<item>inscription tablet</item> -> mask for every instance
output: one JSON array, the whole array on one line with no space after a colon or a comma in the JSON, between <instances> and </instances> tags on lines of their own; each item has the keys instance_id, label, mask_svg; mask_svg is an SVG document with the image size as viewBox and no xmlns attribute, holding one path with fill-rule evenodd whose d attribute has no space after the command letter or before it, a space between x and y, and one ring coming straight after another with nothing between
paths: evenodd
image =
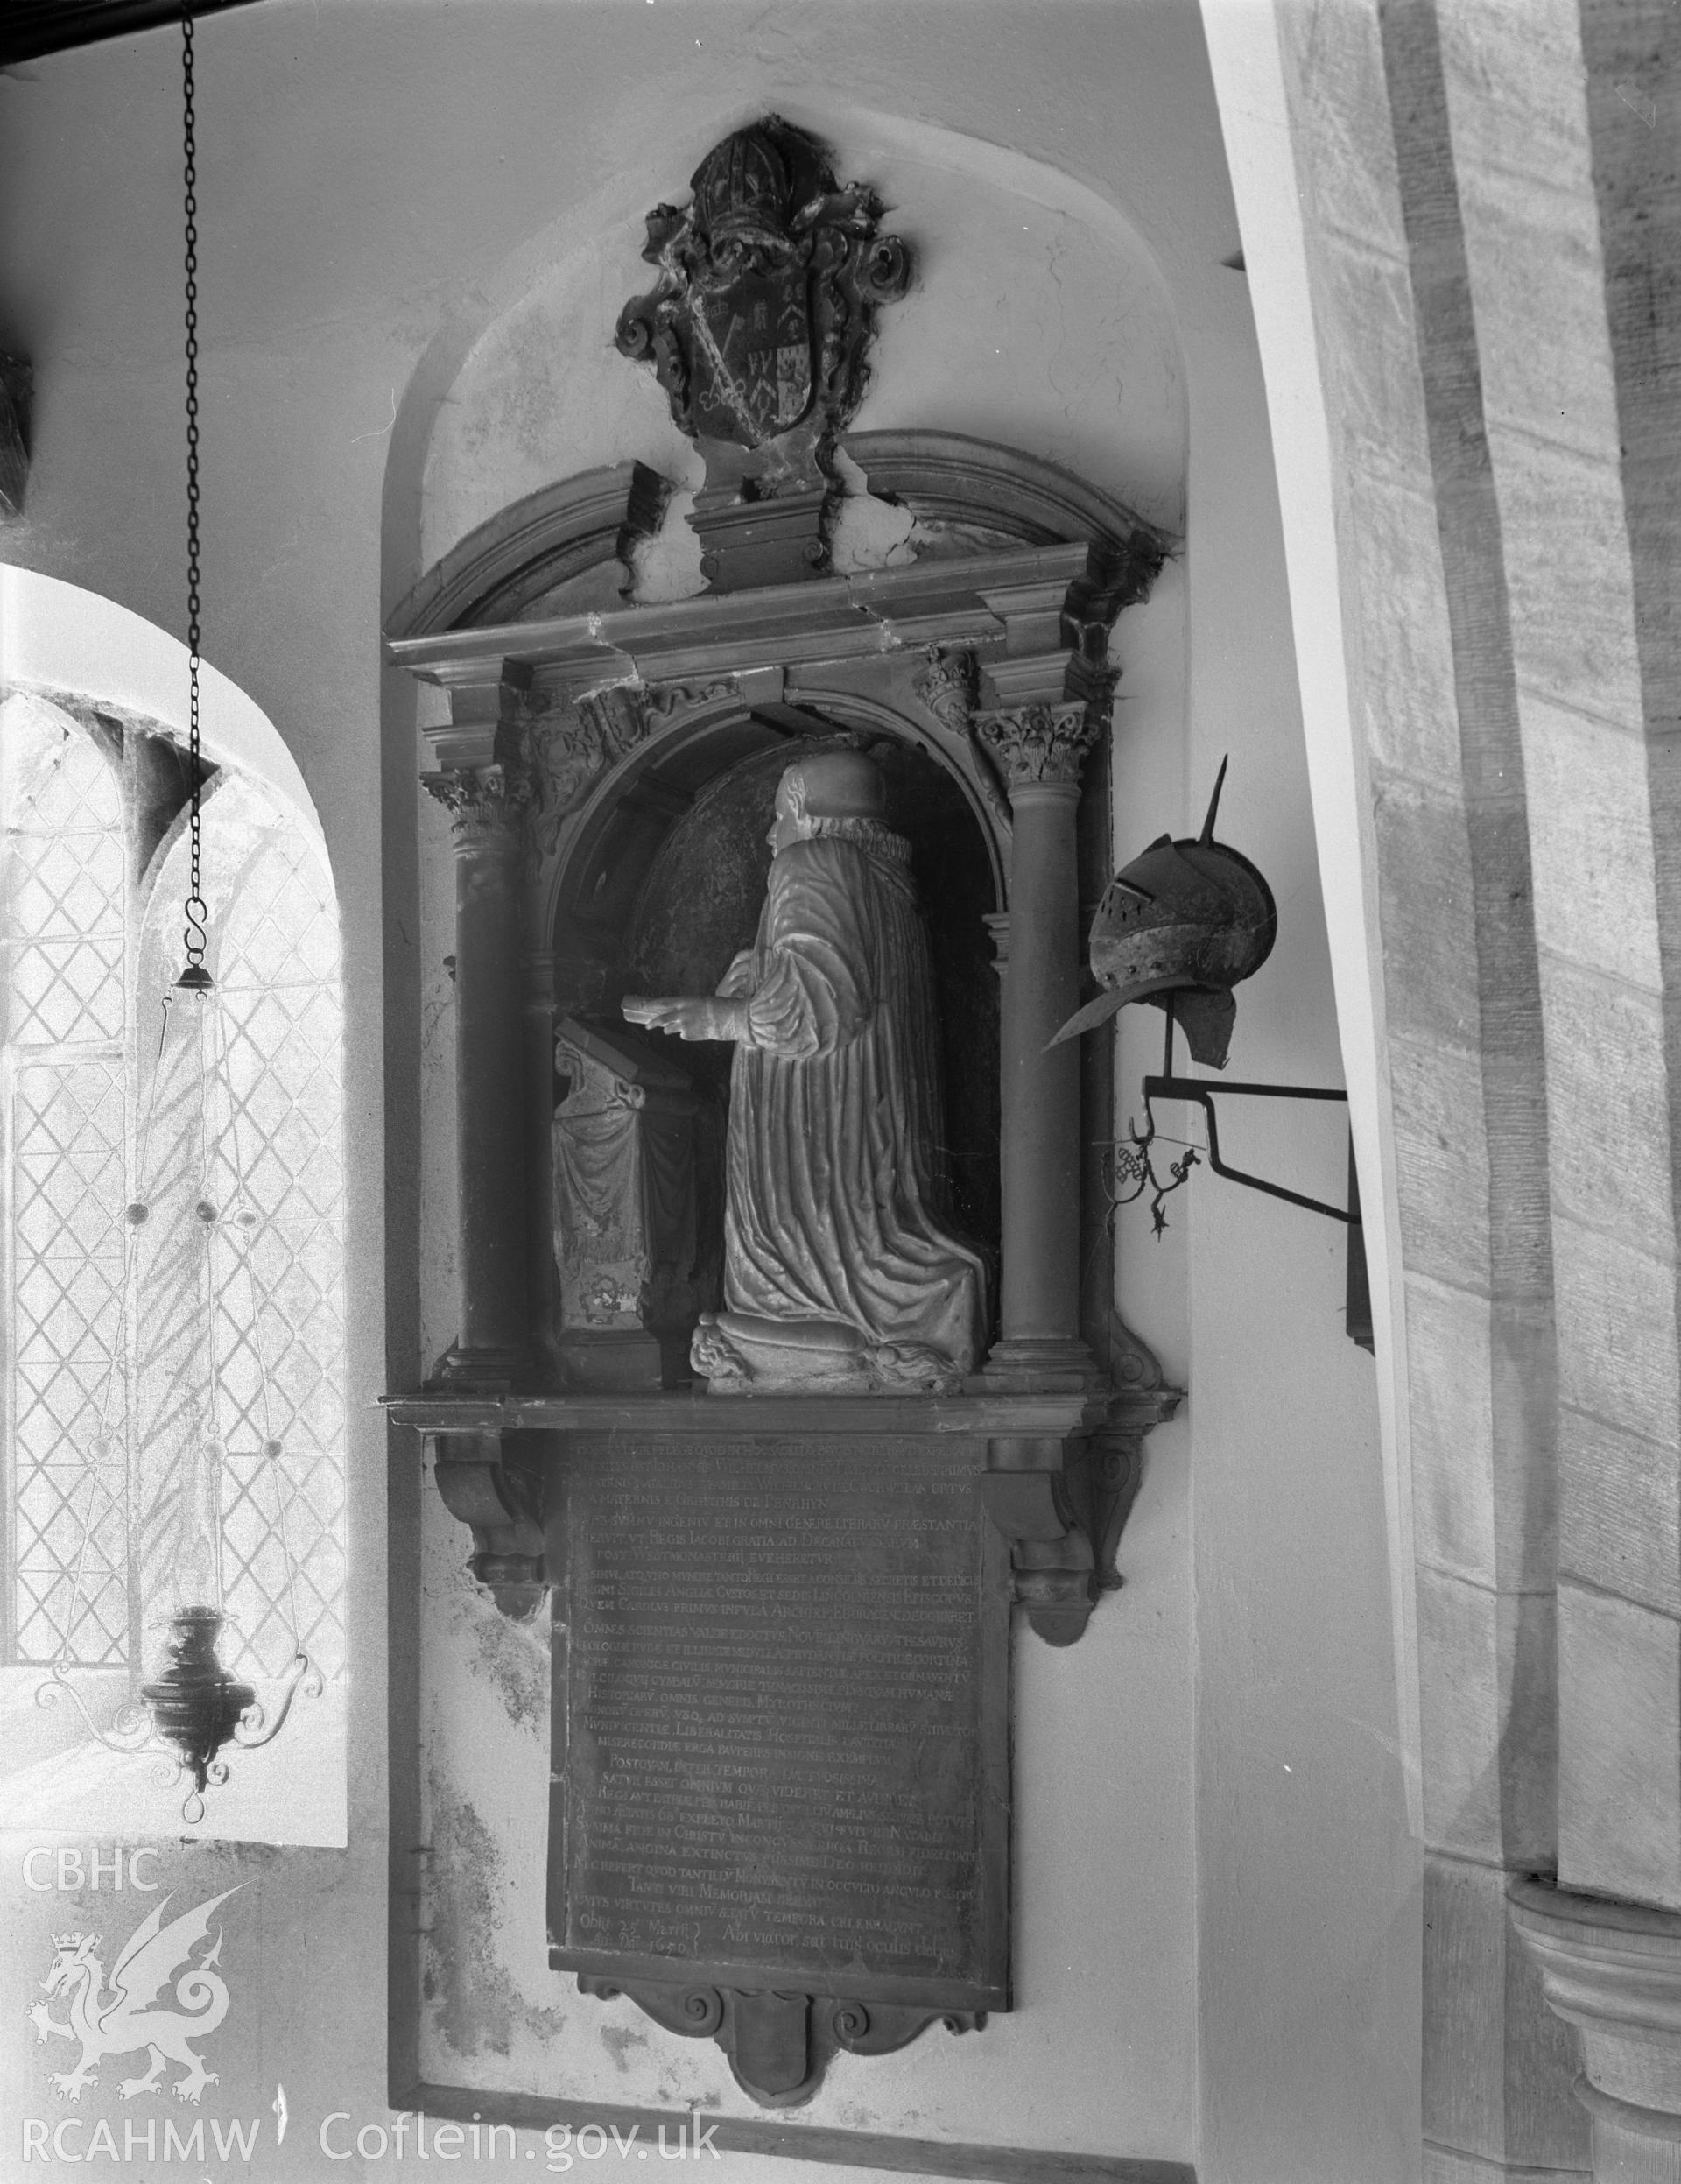
<instances>
[{"instance_id":1,"label":"inscription tablet","mask_svg":"<svg viewBox=\"0 0 1681 2184\"><path fill-rule=\"evenodd\" d=\"M808 1441L569 1437L563 1463L566 1644L557 1644L556 1788L551 1889L552 1960L558 1968L617 1976L795 1985L819 1993L975 2009L1007 2007L1007 1568L975 1492L984 1446L939 1436L868 1440L840 1435Z\"/></svg>"}]
</instances>

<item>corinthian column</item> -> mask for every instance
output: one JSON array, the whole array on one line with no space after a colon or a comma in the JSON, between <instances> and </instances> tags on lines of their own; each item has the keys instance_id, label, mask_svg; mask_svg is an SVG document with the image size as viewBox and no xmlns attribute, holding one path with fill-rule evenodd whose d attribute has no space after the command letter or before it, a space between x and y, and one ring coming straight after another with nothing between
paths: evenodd
<instances>
[{"instance_id":1,"label":"corinthian column","mask_svg":"<svg viewBox=\"0 0 1681 2184\"><path fill-rule=\"evenodd\" d=\"M1008 959L1004 965L1001 1039L1002 1247L1002 1335L985 1369L995 1378L1039 1387L1084 1384L1093 1377L1093 1359L1080 1335L1080 1053L1076 1041L1050 1047L1053 1034L1079 1005L1080 938L1075 824L1081 766L1100 730L1102 708L1080 701L1031 703L975 715L975 729L1007 785L1013 815Z\"/></svg>"},{"instance_id":2,"label":"corinthian column","mask_svg":"<svg viewBox=\"0 0 1681 2184\"><path fill-rule=\"evenodd\" d=\"M460 1328L456 1340L439 1366L437 1377L451 1384L489 1390L513 1387L530 1371L524 1005L522 979L521 898L524 814L532 793L529 776L518 766L496 763L422 775L423 786L450 812L456 878L455 1025Z\"/></svg>"}]
</instances>

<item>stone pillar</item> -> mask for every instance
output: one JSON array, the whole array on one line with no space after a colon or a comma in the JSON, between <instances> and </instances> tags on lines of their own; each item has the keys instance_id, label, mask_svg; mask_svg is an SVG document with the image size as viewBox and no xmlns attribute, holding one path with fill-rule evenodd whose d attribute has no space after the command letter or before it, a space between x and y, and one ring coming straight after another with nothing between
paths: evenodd
<instances>
[{"instance_id":1,"label":"stone pillar","mask_svg":"<svg viewBox=\"0 0 1681 2184\"><path fill-rule=\"evenodd\" d=\"M535 1365L544 1382L558 1381L559 1376L554 1338L557 1287L553 1237L547 1213L552 1196L552 1134L555 1083L554 1047L554 958L552 950L539 948L524 955L525 990L524 1011L526 1155L527 1309Z\"/></svg>"},{"instance_id":2,"label":"stone pillar","mask_svg":"<svg viewBox=\"0 0 1681 2184\"><path fill-rule=\"evenodd\" d=\"M451 814L456 876L456 1030L458 1222L461 1318L457 1339L440 1365L437 1377L447 1384L493 1390L514 1387L531 1372L528 1288L528 1193L525 1100L527 1069L522 963L523 820L531 793L529 778L519 766L495 761L423 776L423 785Z\"/></svg>"},{"instance_id":3,"label":"stone pillar","mask_svg":"<svg viewBox=\"0 0 1681 2184\"><path fill-rule=\"evenodd\" d=\"M1086 1384L1094 1376L1094 1361L1080 1334L1080 1055L1077 1043L1048 1044L1079 1004L1080 948L1075 824L1082 763L1100 731L1101 709L1078 701L1032 703L975 715L976 731L1007 782L1013 817L1008 955L1004 966L1001 1036L1002 1236L1002 1332L985 1370L993 1377L1043 1387Z\"/></svg>"},{"instance_id":4,"label":"stone pillar","mask_svg":"<svg viewBox=\"0 0 1681 2184\"><path fill-rule=\"evenodd\" d=\"M1549 2006L1579 2035L1580 2067L1574 2092L1592 2119L1593 2176L1612 2184L1681 2184L1681 1914L1569 1893L1542 1882L1523 1879L1509 1889L1512 1922L1537 1969Z\"/></svg>"}]
</instances>

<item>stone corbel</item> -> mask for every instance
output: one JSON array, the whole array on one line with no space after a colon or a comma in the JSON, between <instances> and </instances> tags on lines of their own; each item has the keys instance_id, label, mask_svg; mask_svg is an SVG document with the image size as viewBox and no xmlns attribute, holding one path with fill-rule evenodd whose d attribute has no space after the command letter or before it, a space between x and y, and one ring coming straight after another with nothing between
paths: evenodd
<instances>
[{"instance_id":1,"label":"stone corbel","mask_svg":"<svg viewBox=\"0 0 1681 2184\"><path fill-rule=\"evenodd\" d=\"M988 1515L1010 1547L1014 1600L1026 1610L1030 1625L1049 1645L1071 1645L1083 1635L1100 1590L1092 1540L1082 1525L1073 1483L1062 1469L1063 1443L994 1442L988 1454L993 1466L980 1483ZM1054 1451L1057 1468L1014 1468L1027 1449L1039 1455ZM996 1468L1002 1460L1013 1468Z\"/></svg>"},{"instance_id":2,"label":"stone corbel","mask_svg":"<svg viewBox=\"0 0 1681 2184\"><path fill-rule=\"evenodd\" d=\"M606 2000L623 1994L665 2028L683 2036L714 2039L726 2056L738 2084L760 2105L784 2108L801 2105L816 2093L830 2061L839 2051L872 2056L903 2047L938 2020L953 2034L984 2027L987 2012L947 2011L919 2005L833 1998L802 1991L742 1991L706 1984L620 1983L589 1973L578 1975L580 1991Z\"/></svg>"},{"instance_id":3,"label":"stone corbel","mask_svg":"<svg viewBox=\"0 0 1681 2184\"><path fill-rule=\"evenodd\" d=\"M1038 1636L1054 1646L1073 1645L1083 1635L1098 1599L1123 1582L1115 1566L1119 1542L1143 1476L1143 1441L1160 1412L1152 1416L1110 1422L1066 1443L992 1442L989 1470L981 1483L982 1498L991 1520L1010 1546L1013 1596ZM1038 1456L1054 1449L1060 1460L1054 1468L1021 1468L1023 1448Z\"/></svg>"},{"instance_id":4,"label":"stone corbel","mask_svg":"<svg viewBox=\"0 0 1681 2184\"><path fill-rule=\"evenodd\" d=\"M502 1434L495 1430L441 1434L427 1436L438 1491L450 1514L470 1529L475 1550L467 1565L474 1576L491 1592L501 1611L518 1620L527 1616L546 1593L542 1474L524 1464L504 1459Z\"/></svg>"},{"instance_id":5,"label":"stone corbel","mask_svg":"<svg viewBox=\"0 0 1681 2184\"><path fill-rule=\"evenodd\" d=\"M1013 1596L1039 1637L1056 1646L1073 1644L1082 1636L1098 1599L1123 1584L1115 1565L1119 1542L1143 1476L1143 1443L1152 1427L1174 1417L1184 1391L1169 1385L1155 1353L1112 1311L1108 1366L1115 1388L1106 1417L1090 1428L1065 1437L995 1438L988 1442L988 1469L980 1485L988 1516L1010 1546Z\"/></svg>"}]
</instances>

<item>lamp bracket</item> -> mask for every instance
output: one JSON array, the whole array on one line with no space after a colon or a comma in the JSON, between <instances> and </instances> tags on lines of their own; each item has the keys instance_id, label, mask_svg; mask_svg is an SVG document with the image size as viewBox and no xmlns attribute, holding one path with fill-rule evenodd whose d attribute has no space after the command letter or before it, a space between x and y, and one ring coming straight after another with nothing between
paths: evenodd
<instances>
[{"instance_id":1,"label":"lamp bracket","mask_svg":"<svg viewBox=\"0 0 1681 2184\"><path fill-rule=\"evenodd\" d=\"M1185 1099L1201 1107L1208 1131L1207 1166L1219 1176L1351 1226L1361 1224L1358 1204L1341 1208L1229 1166L1220 1154L1214 1095L1347 1103L1347 1090L1250 1082L1209 1084L1203 1080L1165 1074L1145 1077L1143 1090L1150 1135L1155 1128L1150 1103L1156 1098Z\"/></svg>"}]
</instances>

